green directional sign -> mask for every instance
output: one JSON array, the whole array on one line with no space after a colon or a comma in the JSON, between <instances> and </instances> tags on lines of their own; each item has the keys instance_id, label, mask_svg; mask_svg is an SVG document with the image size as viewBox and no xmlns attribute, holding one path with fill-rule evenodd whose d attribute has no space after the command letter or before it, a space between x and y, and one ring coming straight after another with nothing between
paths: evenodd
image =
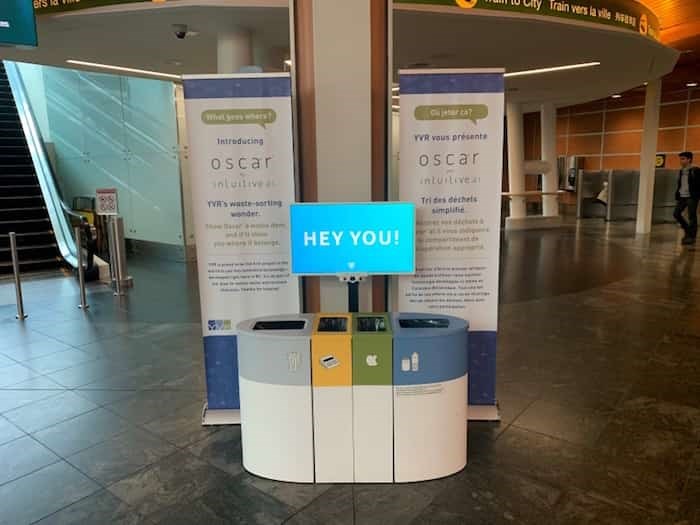
<instances>
[{"instance_id":1,"label":"green directional sign","mask_svg":"<svg viewBox=\"0 0 700 525\"><path fill-rule=\"evenodd\" d=\"M34 11L37 15L78 10L98 7L102 7L122 4L151 2L153 0L33 0Z\"/></svg>"},{"instance_id":2,"label":"green directional sign","mask_svg":"<svg viewBox=\"0 0 700 525\"><path fill-rule=\"evenodd\" d=\"M500 11L570 19L583 22L614 26L636 32L655 39L659 39L660 26L658 18L651 10L635 0L397 0L394 5L399 8L403 4L413 4L432 5L459 9Z\"/></svg>"}]
</instances>

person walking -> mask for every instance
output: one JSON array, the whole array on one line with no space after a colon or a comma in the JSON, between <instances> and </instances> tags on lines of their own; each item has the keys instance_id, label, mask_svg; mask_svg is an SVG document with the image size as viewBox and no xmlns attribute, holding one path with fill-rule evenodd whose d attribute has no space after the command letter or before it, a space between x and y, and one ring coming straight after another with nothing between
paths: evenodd
<instances>
[{"instance_id":1,"label":"person walking","mask_svg":"<svg viewBox=\"0 0 700 525\"><path fill-rule=\"evenodd\" d=\"M679 174L676 195L676 199L677 203L673 215L685 233L682 244L687 245L695 244L698 227L697 210L700 199L700 168L693 166L693 152L681 152L679 156L681 167ZM683 211L687 209L688 220L683 217Z\"/></svg>"}]
</instances>

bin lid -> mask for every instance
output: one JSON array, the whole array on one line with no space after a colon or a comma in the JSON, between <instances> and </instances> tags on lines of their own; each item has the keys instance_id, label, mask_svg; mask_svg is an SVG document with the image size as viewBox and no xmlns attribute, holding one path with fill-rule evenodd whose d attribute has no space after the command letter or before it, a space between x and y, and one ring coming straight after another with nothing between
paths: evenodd
<instances>
[{"instance_id":1,"label":"bin lid","mask_svg":"<svg viewBox=\"0 0 700 525\"><path fill-rule=\"evenodd\" d=\"M353 330L355 333L366 334L392 334L391 323L388 314L382 313L358 313L353 316Z\"/></svg>"},{"instance_id":2,"label":"bin lid","mask_svg":"<svg viewBox=\"0 0 700 525\"><path fill-rule=\"evenodd\" d=\"M469 323L464 319L452 316L446 315L426 313L407 313L401 312L392 314L392 327L396 337L433 337L468 330Z\"/></svg>"},{"instance_id":3,"label":"bin lid","mask_svg":"<svg viewBox=\"0 0 700 525\"><path fill-rule=\"evenodd\" d=\"M250 319L243 321L237 325L237 330L239 334L246 334L264 337L287 337L294 336L309 337L311 333L313 324L313 314L290 314L288 315L282 315L268 316Z\"/></svg>"},{"instance_id":4,"label":"bin lid","mask_svg":"<svg viewBox=\"0 0 700 525\"><path fill-rule=\"evenodd\" d=\"M325 314L321 313L316 316L313 333L315 334L327 336L340 335L351 333L352 325L352 317L348 314Z\"/></svg>"}]
</instances>

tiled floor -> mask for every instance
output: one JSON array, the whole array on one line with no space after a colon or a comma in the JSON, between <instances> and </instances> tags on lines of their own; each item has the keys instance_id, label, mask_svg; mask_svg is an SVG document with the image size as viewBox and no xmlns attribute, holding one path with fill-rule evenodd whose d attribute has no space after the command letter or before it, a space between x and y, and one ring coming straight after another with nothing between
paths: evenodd
<instances>
[{"instance_id":1,"label":"tiled floor","mask_svg":"<svg viewBox=\"0 0 700 525\"><path fill-rule=\"evenodd\" d=\"M241 467L240 428L203 428L199 424L204 392L198 301L192 267L160 262L131 261L137 287L121 302L100 286L90 288L88 313L77 310L77 288L71 278L36 279L25 282L26 309L31 317L23 324L15 321L12 285L0 283L0 524L208 524L212 523L369 524L700 524L700 283L700 262L694 248L680 249L676 228L659 226L649 240L634 240L631 223L606 227L602 222L590 221L560 231L512 234L504 240L498 390L503 421L499 424L469 424L469 468L452 478L409 485L298 485L272 482L248 475Z\"/></svg>"}]
</instances>

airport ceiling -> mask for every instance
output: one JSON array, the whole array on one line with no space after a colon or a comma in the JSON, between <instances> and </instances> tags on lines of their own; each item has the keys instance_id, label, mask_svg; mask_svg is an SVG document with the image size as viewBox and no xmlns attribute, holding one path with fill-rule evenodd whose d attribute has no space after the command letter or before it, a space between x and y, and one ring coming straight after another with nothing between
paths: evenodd
<instances>
[{"instance_id":1,"label":"airport ceiling","mask_svg":"<svg viewBox=\"0 0 700 525\"><path fill-rule=\"evenodd\" d=\"M508 80L509 96L522 102L536 104L543 101L565 104L595 99L642 84L652 76L670 73L677 58L676 52L636 33L522 16L484 16L464 10L458 15L442 12L420 12L396 9L394 16L394 67L503 67L512 71L599 60L603 63L597 68ZM287 0L180 0L176 2L132 4L53 15L41 15L38 20L40 48L33 50L1 49L0 58L67 67L66 59L119 65L174 74L189 73L210 73L216 71L216 34L234 26L250 28L254 35L256 53L263 49L267 68L280 70L289 50L289 28ZM199 35L180 40L174 37L172 25L184 23ZM693 12L700 11L700 0L671 0L663 3L687 3ZM681 63L692 63L693 54L681 55ZM671 28L677 27L676 17L669 23ZM643 0L652 4L661 0Z\"/></svg>"}]
</instances>

